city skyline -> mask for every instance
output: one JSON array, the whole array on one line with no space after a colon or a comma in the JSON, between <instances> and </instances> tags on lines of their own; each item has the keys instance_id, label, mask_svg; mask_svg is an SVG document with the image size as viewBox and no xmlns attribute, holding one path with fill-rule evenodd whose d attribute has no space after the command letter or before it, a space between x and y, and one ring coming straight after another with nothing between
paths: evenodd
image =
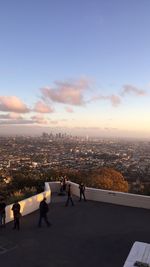
<instances>
[{"instance_id":1,"label":"city skyline","mask_svg":"<svg viewBox=\"0 0 150 267\"><path fill-rule=\"evenodd\" d=\"M7 0L1 4L0 13L0 30L1 34L0 55L0 134L21 134L25 133L40 134L44 131L51 132L51 130L68 132L81 135L115 137L129 137L150 138L150 125L149 121L150 109L149 105L150 95L150 70L149 66L150 44L149 28L150 24L149 12L150 4L148 0L139 1L133 0L114 1L104 0L80 0L72 1L66 0L58 1L41 0L13 1Z\"/></svg>"}]
</instances>

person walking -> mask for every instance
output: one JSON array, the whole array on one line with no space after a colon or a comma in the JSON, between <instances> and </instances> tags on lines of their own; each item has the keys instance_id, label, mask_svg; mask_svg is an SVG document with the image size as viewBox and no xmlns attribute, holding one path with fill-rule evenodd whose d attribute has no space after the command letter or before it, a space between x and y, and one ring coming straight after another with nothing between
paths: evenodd
<instances>
[{"instance_id":1,"label":"person walking","mask_svg":"<svg viewBox=\"0 0 150 267\"><path fill-rule=\"evenodd\" d=\"M79 201L83 200L82 199L83 196L84 200L85 201L86 201L85 194L85 185L82 183L80 183L79 187L80 193L80 197Z\"/></svg>"},{"instance_id":2,"label":"person walking","mask_svg":"<svg viewBox=\"0 0 150 267\"><path fill-rule=\"evenodd\" d=\"M12 207L13 214L14 218L14 225L13 229L21 230L20 229L20 219L21 215L20 210L21 207L19 203L17 202L19 201L15 201L15 202Z\"/></svg>"},{"instance_id":3,"label":"person walking","mask_svg":"<svg viewBox=\"0 0 150 267\"><path fill-rule=\"evenodd\" d=\"M44 197L42 201L41 201L39 206L40 214L38 226L41 227L43 218L48 227L52 224L48 221L47 214L49 210L48 205L46 202L46 197Z\"/></svg>"},{"instance_id":4,"label":"person walking","mask_svg":"<svg viewBox=\"0 0 150 267\"><path fill-rule=\"evenodd\" d=\"M68 196L67 199L65 206L68 206L69 202L70 201L73 207L74 205L74 203L72 197L71 184L68 185L67 196Z\"/></svg>"},{"instance_id":5,"label":"person walking","mask_svg":"<svg viewBox=\"0 0 150 267\"><path fill-rule=\"evenodd\" d=\"M66 176L64 176L63 179L63 192L66 192L67 180Z\"/></svg>"},{"instance_id":6,"label":"person walking","mask_svg":"<svg viewBox=\"0 0 150 267\"><path fill-rule=\"evenodd\" d=\"M0 201L0 227L5 227L5 224L6 212L5 213L6 204L2 198Z\"/></svg>"}]
</instances>

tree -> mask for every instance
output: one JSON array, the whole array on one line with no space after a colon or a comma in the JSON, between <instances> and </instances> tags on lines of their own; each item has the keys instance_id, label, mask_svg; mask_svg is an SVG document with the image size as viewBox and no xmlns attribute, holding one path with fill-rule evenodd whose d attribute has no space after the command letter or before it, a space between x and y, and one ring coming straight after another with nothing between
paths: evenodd
<instances>
[{"instance_id":1,"label":"tree","mask_svg":"<svg viewBox=\"0 0 150 267\"><path fill-rule=\"evenodd\" d=\"M102 189L115 191L128 192L128 182L126 181L121 173L111 168L102 168L96 171L96 172L92 174L91 179L91 186L93 187Z\"/></svg>"}]
</instances>

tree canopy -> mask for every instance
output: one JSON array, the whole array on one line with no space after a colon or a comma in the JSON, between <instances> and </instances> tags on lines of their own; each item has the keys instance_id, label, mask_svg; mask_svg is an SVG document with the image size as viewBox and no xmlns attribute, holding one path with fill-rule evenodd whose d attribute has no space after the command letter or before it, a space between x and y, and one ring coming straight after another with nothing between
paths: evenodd
<instances>
[{"instance_id":1,"label":"tree canopy","mask_svg":"<svg viewBox=\"0 0 150 267\"><path fill-rule=\"evenodd\" d=\"M102 168L96 171L95 173L91 174L90 181L91 179L91 186L97 188L99 188L107 190L119 191L124 192L128 192L128 182L126 181L121 173L111 168L105 168L107 167L103 168Z\"/></svg>"}]
</instances>

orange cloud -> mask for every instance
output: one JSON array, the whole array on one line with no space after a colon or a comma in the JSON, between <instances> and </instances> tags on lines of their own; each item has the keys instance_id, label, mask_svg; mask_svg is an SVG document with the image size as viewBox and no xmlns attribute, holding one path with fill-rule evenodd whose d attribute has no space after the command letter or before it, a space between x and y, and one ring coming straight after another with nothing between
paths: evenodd
<instances>
[{"instance_id":1,"label":"orange cloud","mask_svg":"<svg viewBox=\"0 0 150 267\"><path fill-rule=\"evenodd\" d=\"M121 103L121 100L119 96L115 95L110 95L112 96L108 96L108 98L111 102L112 105L116 107L117 106Z\"/></svg>"},{"instance_id":2,"label":"orange cloud","mask_svg":"<svg viewBox=\"0 0 150 267\"><path fill-rule=\"evenodd\" d=\"M101 95L93 97L92 99L87 102L90 102L98 100L107 100L111 102L112 106L116 107L117 106L121 103L121 98L118 96L113 94L111 95L105 96Z\"/></svg>"},{"instance_id":3,"label":"orange cloud","mask_svg":"<svg viewBox=\"0 0 150 267\"><path fill-rule=\"evenodd\" d=\"M14 125L12 124L17 125L34 125L38 124L47 125L50 123L50 120L45 118L44 116L40 115L36 115L29 118L24 118L21 116L16 117L11 115L12 114L0 114L0 125Z\"/></svg>"},{"instance_id":4,"label":"orange cloud","mask_svg":"<svg viewBox=\"0 0 150 267\"><path fill-rule=\"evenodd\" d=\"M65 82L58 82L60 81L55 82L56 87L54 88L46 87L41 89L42 95L42 97L46 100L50 100L56 102L67 104L80 106L81 105L85 104L85 102L83 98L83 93L89 86L89 81L85 79L81 79L77 81Z\"/></svg>"},{"instance_id":5,"label":"orange cloud","mask_svg":"<svg viewBox=\"0 0 150 267\"><path fill-rule=\"evenodd\" d=\"M18 98L15 96L0 96L0 111L3 111L7 112L7 111L19 113L25 113L29 112L29 110L25 104Z\"/></svg>"},{"instance_id":6,"label":"orange cloud","mask_svg":"<svg viewBox=\"0 0 150 267\"><path fill-rule=\"evenodd\" d=\"M21 115L17 113L9 113L5 114L0 114L0 119L23 119Z\"/></svg>"},{"instance_id":7,"label":"orange cloud","mask_svg":"<svg viewBox=\"0 0 150 267\"><path fill-rule=\"evenodd\" d=\"M74 112L72 108L70 107L65 107L65 110L69 113L73 113Z\"/></svg>"},{"instance_id":8,"label":"orange cloud","mask_svg":"<svg viewBox=\"0 0 150 267\"><path fill-rule=\"evenodd\" d=\"M40 124L45 124L45 125L49 124L50 120L46 119L44 116L40 115L35 115L31 117L33 123Z\"/></svg>"},{"instance_id":9,"label":"orange cloud","mask_svg":"<svg viewBox=\"0 0 150 267\"><path fill-rule=\"evenodd\" d=\"M54 112L54 109L48 105L42 102L43 101L38 101L35 105L34 110L35 112L44 113L50 113Z\"/></svg>"},{"instance_id":10,"label":"orange cloud","mask_svg":"<svg viewBox=\"0 0 150 267\"><path fill-rule=\"evenodd\" d=\"M0 120L0 125L26 125L29 124L27 125L32 124L35 122L30 121L32 120L24 119L10 119L12 120L9 119L7 120Z\"/></svg>"}]
</instances>

